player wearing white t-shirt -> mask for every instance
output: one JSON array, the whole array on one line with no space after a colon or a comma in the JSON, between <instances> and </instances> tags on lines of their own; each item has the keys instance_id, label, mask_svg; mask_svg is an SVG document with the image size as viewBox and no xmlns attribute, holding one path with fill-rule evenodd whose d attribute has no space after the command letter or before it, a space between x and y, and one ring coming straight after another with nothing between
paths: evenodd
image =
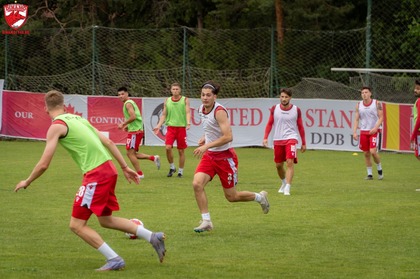
<instances>
[{"instance_id":1,"label":"player wearing white t-shirt","mask_svg":"<svg viewBox=\"0 0 420 279\"><path fill-rule=\"evenodd\" d=\"M274 161L276 165L277 172L282 182L281 186L278 192L286 195L290 195L290 190L291 184L294 174L294 166L297 162L297 146L300 135L302 142L301 151L305 153L306 147L305 132L302 120L300 108L290 103L292 96L292 92L288 89L285 88L281 90L280 97L280 104L273 106L270 110L270 116L266 126L263 142L264 146L268 147L268 137L273 127L274 127L273 143L274 147ZM287 170L284 169L284 162L286 162Z\"/></svg>"},{"instance_id":2,"label":"player wearing white t-shirt","mask_svg":"<svg viewBox=\"0 0 420 279\"><path fill-rule=\"evenodd\" d=\"M366 180L373 180L371 156L372 157L377 166L378 176L379 181L383 179L383 172L380 159L378 152L379 139L380 131L383 120L383 115L382 104L375 99L372 99L371 89L368 86L362 87L361 93L362 101L357 102L353 130L353 136L354 140L359 140L359 148L364 152L365 162L367 169L367 175ZM360 127L360 138L356 131Z\"/></svg>"}]
</instances>

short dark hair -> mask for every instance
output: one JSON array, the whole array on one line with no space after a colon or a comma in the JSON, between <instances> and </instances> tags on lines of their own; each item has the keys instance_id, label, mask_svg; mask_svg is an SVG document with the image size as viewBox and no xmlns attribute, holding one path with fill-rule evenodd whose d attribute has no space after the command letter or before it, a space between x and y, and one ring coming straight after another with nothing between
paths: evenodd
<instances>
[{"instance_id":1,"label":"short dark hair","mask_svg":"<svg viewBox=\"0 0 420 279\"><path fill-rule=\"evenodd\" d=\"M288 88L283 88L280 90L280 94L283 93L287 94L289 97L292 97L292 91Z\"/></svg>"},{"instance_id":2,"label":"short dark hair","mask_svg":"<svg viewBox=\"0 0 420 279\"><path fill-rule=\"evenodd\" d=\"M118 88L117 92L123 91L128 92L128 89L124 86L122 86Z\"/></svg>"},{"instance_id":3,"label":"short dark hair","mask_svg":"<svg viewBox=\"0 0 420 279\"><path fill-rule=\"evenodd\" d=\"M415 82L416 85L420 85L420 79L416 79Z\"/></svg>"},{"instance_id":4,"label":"short dark hair","mask_svg":"<svg viewBox=\"0 0 420 279\"><path fill-rule=\"evenodd\" d=\"M370 91L371 93L372 91L371 87L367 86L363 86L361 89L361 91L366 89Z\"/></svg>"},{"instance_id":5,"label":"short dark hair","mask_svg":"<svg viewBox=\"0 0 420 279\"><path fill-rule=\"evenodd\" d=\"M207 80L209 81L204 82L202 86L201 85L201 89L206 88L211 89L213 94L217 95L220 90L220 85L211 80Z\"/></svg>"}]
</instances>

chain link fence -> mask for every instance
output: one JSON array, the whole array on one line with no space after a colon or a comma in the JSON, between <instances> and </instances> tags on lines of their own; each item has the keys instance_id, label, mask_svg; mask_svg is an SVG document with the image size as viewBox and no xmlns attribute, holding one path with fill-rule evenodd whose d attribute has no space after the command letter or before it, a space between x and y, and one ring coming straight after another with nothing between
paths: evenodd
<instances>
[{"instance_id":1,"label":"chain link fence","mask_svg":"<svg viewBox=\"0 0 420 279\"><path fill-rule=\"evenodd\" d=\"M365 68L420 69L420 47L418 43L420 36L419 18L420 2L406 1L394 1L395 7L381 6L380 2L372 6L372 22L364 28L354 30L320 31L285 29L283 42L278 44L274 28L263 28L232 30L210 30L181 27L168 29L117 29L95 26L83 29L41 29L31 30L29 35L3 35L0 39L5 51L0 55L0 62L4 70L0 77L5 79L5 89L44 92L55 88L69 94L115 95L118 87L123 85L128 86L133 96L161 97L169 95L169 85L174 82L180 82L183 86L183 94L198 98L200 85L206 80L213 79L222 85L221 98L247 97L256 98L277 96L279 87L292 87L295 98L360 99L359 88L367 84L373 87L375 97L385 101L405 103L413 101L412 87L418 73L379 73L333 72L330 68ZM409 2L416 6L400 12L401 6ZM9 28L3 25L2 29Z\"/></svg>"}]
</instances>

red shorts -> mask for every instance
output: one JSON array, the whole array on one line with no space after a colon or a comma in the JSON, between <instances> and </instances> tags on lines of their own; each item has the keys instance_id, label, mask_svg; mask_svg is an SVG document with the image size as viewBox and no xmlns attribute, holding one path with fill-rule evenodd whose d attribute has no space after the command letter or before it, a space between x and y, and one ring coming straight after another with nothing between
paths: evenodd
<instances>
[{"instance_id":1,"label":"red shorts","mask_svg":"<svg viewBox=\"0 0 420 279\"><path fill-rule=\"evenodd\" d=\"M135 132L129 132L127 137L126 144L126 150L135 149L133 150L137 151L139 150L139 146L143 143L142 142L144 135L144 131L139 131Z\"/></svg>"},{"instance_id":2,"label":"red shorts","mask_svg":"<svg viewBox=\"0 0 420 279\"><path fill-rule=\"evenodd\" d=\"M201 172L209 175L212 179L217 174L222 184L223 188L232 188L237 184L238 180L238 161L236 153L233 148L225 151L215 152L207 151L203 156L199 164L196 169L195 173Z\"/></svg>"},{"instance_id":3,"label":"red shorts","mask_svg":"<svg viewBox=\"0 0 420 279\"><path fill-rule=\"evenodd\" d=\"M280 163L284 162L289 159L293 159L293 160L296 165L298 161L297 158L297 149L296 144L297 146L297 141L295 140L289 140L284 143L286 144L279 144L281 145L275 144L274 147L274 162L276 163Z\"/></svg>"},{"instance_id":4,"label":"red shorts","mask_svg":"<svg viewBox=\"0 0 420 279\"><path fill-rule=\"evenodd\" d=\"M378 132L372 135L369 134L369 131L361 131L360 135L359 144L359 149L366 152L370 150L370 149L377 148L378 140L379 136L378 138L379 133Z\"/></svg>"},{"instance_id":5,"label":"red shorts","mask_svg":"<svg viewBox=\"0 0 420 279\"><path fill-rule=\"evenodd\" d=\"M107 216L111 215L113 211L119 210L119 205L115 193L115 188L117 180L117 171L112 161L108 161L85 174L82 183L75 197L73 206L72 217L84 220L88 220L93 213L98 216Z\"/></svg>"},{"instance_id":6,"label":"red shorts","mask_svg":"<svg viewBox=\"0 0 420 279\"><path fill-rule=\"evenodd\" d=\"M174 142L176 141L177 143L177 149L186 149L188 145L187 144L187 139L186 128L184 127L178 127L168 126L166 135L165 140L165 144L173 147Z\"/></svg>"}]
</instances>

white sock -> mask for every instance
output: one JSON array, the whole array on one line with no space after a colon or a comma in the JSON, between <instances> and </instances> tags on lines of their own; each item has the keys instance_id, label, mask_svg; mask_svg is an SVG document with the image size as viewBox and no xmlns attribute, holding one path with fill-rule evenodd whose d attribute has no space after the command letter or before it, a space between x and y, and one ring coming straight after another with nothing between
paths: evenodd
<instances>
[{"instance_id":1,"label":"white sock","mask_svg":"<svg viewBox=\"0 0 420 279\"><path fill-rule=\"evenodd\" d=\"M176 168L174 163L170 163L170 169L175 169Z\"/></svg>"},{"instance_id":2,"label":"white sock","mask_svg":"<svg viewBox=\"0 0 420 279\"><path fill-rule=\"evenodd\" d=\"M286 179L281 179L282 183L282 187L283 186L287 184L286 182Z\"/></svg>"},{"instance_id":3,"label":"white sock","mask_svg":"<svg viewBox=\"0 0 420 279\"><path fill-rule=\"evenodd\" d=\"M380 162L378 165L377 163L377 169L378 171L382 170L382 167Z\"/></svg>"},{"instance_id":4,"label":"white sock","mask_svg":"<svg viewBox=\"0 0 420 279\"><path fill-rule=\"evenodd\" d=\"M179 168L178 173L183 174L183 168Z\"/></svg>"},{"instance_id":5,"label":"white sock","mask_svg":"<svg viewBox=\"0 0 420 279\"><path fill-rule=\"evenodd\" d=\"M260 203L262 198L260 194L259 193L255 193L255 197L254 201L255 201L259 203Z\"/></svg>"},{"instance_id":6,"label":"white sock","mask_svg":"<svg viewBox=\"0 0 420 279\"><path fill-rule=\"evenodd\" d=\"M204 213L200 214L202 215L202 220L211 220L210 215L210 213Z\"/></svg>"},{"instance_id":7,"label":"white sock","mask_svg":"<svg viewBox=\"0 0 420 279\"><path fill-rule=\"evenodd\" d=\"M372 176L372 167L367 167L367 174Z\"/></svg>"},{"instance_id":8,"label":"white sock","mask_svg":"<svg viewBox=\"0 0 420 279\"><path fill-rule=\"evenodd\" d=\"M137 230L136 235L141 238L145 239L146 241L150 242L151 236L152 236L152 232L151 231L147 229L142 226L138 225L140 226L137 226Z\"/></svg>"},{"instance_id":9,"label":"white sock","mask_svg":"<svg viewBox=\"0 0 420 279\"><path fill-rule=\"evenodd\" d=\"M104 242L97 250L106 257L107 261L108 260L118 257L118 254Z\"/></svg>"}]
</instances>

